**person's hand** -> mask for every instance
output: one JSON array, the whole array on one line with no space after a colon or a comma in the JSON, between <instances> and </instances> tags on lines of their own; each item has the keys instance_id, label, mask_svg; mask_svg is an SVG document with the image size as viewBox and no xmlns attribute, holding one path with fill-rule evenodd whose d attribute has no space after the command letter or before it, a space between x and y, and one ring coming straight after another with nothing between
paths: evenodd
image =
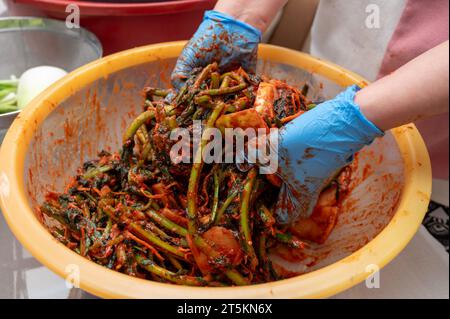
<instances>
[{"instance_id":1,"label":"person's hand","mask_svg":"<svg viewBox=\"0 0 450 319\"><path fill-rule=\"evenodd\" d=\"M261 40L262 32L250 25L235 19L233 17L217 11L207 11L205 15L204 20L195 34L186 46L178 60L172 75L172 83L176 89L180 89L193 70L198 67L203 67L213 62L218 62L221 71L226 71L241 66L248 72L255 71L258 45Z\"/></svg>"},{"instance_id":2,"label":"person's hand","mask_svg":"<svg viewBox=\"0 0 450 319\"><path fill-rule=\"evenodd\" d=\"M280 223L291 223L300 215L306 217L310 215L317 201L319 194L329 183L334 176L344 167L351 163L354 154L367 145L371 144L376 137L385 135L361 113L360 107L354 102L355 95L360 89L356 86L352 86L332 100L325 102L294 120L280 130L279 147L279 175L284 182L280 191L276 211Z\"/></svg>"}]
</instances>

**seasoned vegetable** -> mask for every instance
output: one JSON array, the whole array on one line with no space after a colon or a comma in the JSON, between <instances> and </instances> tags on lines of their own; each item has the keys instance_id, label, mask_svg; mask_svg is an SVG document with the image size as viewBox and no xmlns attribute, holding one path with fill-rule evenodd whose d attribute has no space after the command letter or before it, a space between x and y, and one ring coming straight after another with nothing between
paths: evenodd
<instances>
[{"instance_id":1,"label":"seasoned vegetable","mask_svg":"<svg viewBox=\"0 0 450 319\"><path fill-rule=\"evenodd\" d=\"M217 64L212 64L192 75L180 92L145 88L146 100L144 110L130 125L124 133L122 152L113 154L101 152L98 159L85 163L77 175L62 194L50 193L40 208L42 220L56 238L66 246L96 263L129 275L169 283L197 286L222 286L255 284L280 279L270 261L268 251L280 245L294 249L304 249L303 239L322 242L334 226L338 209L340 179L336 179L321 198L313 220L301 221L289 228L277 225L274 210L281 182L276 176L260 175L256 166L249 166L247 170L241 170L234 164L207 163L202 159L209 136L204 133L195 152L191 148L195 161L191 164L173 164L169 155L174 142L169 136L174 128L186 128L192 131L196 120L202 121L204 128L277 128L311 109L313 104L298 90L278 80L263 80L240 69L220 75ZM169 96L175 96L171 102L167 101Z\"/></svg>"}]
</instances>

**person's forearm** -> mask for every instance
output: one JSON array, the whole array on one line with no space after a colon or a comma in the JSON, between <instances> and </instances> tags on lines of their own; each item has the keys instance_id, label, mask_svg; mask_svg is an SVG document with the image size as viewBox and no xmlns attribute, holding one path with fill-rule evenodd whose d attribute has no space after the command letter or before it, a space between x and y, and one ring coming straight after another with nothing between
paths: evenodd
<instances>
[{"instance_id":1,"label":"person's forearm","mask_svg":"<svg viewBox=\"0 0 450 319\"><path fill-rule=\"evenodd\" d=\"M257 28L263 32L265 32L273 20L280 9L286 4L288 0L219 0L214 10L230 15L239 20L247 23Z\"/></svg>"},{"instance_id":2,"label":"person's forearm","mask_svg":"<svg viewBox=\"0 0 450 319\"><path fill-rule=\"evenodd\" d=\"M361 108L362 113L379 128L384 131L425 118L448 112L449 108L449 45L447 41L410 62L390 75L377 81L357 93L355 101Z\"/></svg>"}]
</instances>

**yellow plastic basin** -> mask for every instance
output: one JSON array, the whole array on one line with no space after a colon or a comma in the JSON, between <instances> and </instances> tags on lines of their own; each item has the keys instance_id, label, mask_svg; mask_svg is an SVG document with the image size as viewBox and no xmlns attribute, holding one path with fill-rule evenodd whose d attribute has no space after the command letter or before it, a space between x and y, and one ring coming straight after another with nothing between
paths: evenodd
<instances>
[{"instance_id":1,"label":"yellow plastic basin","mask_svg":"<svg viewBox=\"0 0 450 319\"><path fill-rule=\"evenodd\" d=\"M362 152L358 159L359 163L355 178L355 189L344 205L344 210L330 239L322 246L312 246L307 252L309 259L287 267L301 269L305 274L287 280L247 287L215 288L200 288L184 287L137 279L102 267L78 255L55 240L35 217L35 208L48 190L61 191L83 161L94 158L101 149L116 150L120 147L121 133L131 119L141 111L142 97L139 93L144 85L167 86L171 68L184 43L176 42L132 49L101 59L76 70L49 88L33 101L14 122L3 143L0 153L0 204L5 217L11 229L20 242L43 264L62 277L79 280L81 288L97 296L111 298L272 298L329 297L364 281L375 269L380 269L398 255L415 234L426 212L431 190L431 170L428 154L422 138L413 124L393 130ZM345 86L356 83L362 86L368 84L361 77L330 63L316 59L306 54L264 44L260 49L260 72L299 85L307 81L313 86L312 98L331 98Z\"/></svg>"}]
</instances>

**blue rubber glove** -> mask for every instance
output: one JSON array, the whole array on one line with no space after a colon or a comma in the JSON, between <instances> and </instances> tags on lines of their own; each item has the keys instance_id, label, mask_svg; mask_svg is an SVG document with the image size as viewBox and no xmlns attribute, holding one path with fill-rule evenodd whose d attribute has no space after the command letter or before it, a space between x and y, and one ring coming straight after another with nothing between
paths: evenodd
<instances>
[{"instance_id":1,"label":"blue rubber glove","mask_svg":"<svg viewBox=\"0 0 450 319\"><path fill-rule=\"evenodd\" d=\"M325 102L286 125L280 132L279 147L279 174L284 183L280 192L276 212L280 223L289 223L295 220L299 215L306 216L310 215L322 190L341 169L351 163L353 159L353 155L367 145L371 144L376 137L383 137L383 133L361 113L360 108L354 101L355 95L360 89L356 86L352 86L332 100Z\"/></svg>"},{"instance_id":2,"label":"blue rubber glove","mask_svg":"<svg viewBox=\"0 0 450 319\"><path fill-rule=\"evenodd\" d=\"M176 89L180 89L185 81L191 74L192 70L198 67L203 67L214 62L218 62L221 71L228 71L234 68L241 66L248 72L255 71L257 58L257 50L262 36L261 31L246 23L239 21L228 15L215 11L207 11L203 21L196 33L186 46L178 60L172 75L172 83Z\"/></svg>"}]
</instances>

